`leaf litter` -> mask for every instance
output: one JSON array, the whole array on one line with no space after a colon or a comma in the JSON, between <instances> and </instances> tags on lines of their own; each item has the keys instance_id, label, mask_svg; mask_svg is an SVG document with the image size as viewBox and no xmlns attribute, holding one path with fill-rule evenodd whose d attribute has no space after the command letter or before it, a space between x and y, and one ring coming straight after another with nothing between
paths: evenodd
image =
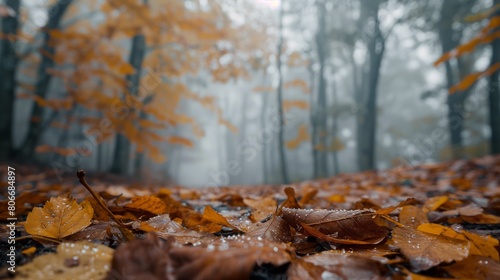
<instances>
[{"instance_id":1,"label":"leaf litter","mask_svg":"<svg viewBox=\"0 0 500 280\"><path fill-rule=\"evenodd\" d=\"M16 241L25 264L20 266L16 275L20 279L124 279L129 276L138 279L321 279L454 278L499 279L500 193L498 176L492 175L500 169L500 157L487 157L480 159L393 169L382 172L367 172L340 175L334 178L303 182L285 186L225 187L199 190L179 187L155 187L138 189L124 185L107 186L98 182L91 187L80 172L78 176L85 189L71 184L26 186L28 195L19 195L23 203L21 215L28 215L18 228L21 235ZM0 236L5 239L6 228L3 224ZM53 248L59 243L55 253L42 248ZM48 173L37 177L49 180ZM31 238L41 243L34 247Z\"/></svg>"}]
</instances>

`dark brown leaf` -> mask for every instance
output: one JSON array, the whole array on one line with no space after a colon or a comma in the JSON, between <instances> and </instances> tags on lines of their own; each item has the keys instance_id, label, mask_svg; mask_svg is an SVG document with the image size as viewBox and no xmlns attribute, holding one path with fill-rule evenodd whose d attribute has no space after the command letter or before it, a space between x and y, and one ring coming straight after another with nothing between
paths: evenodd
<instances>
[{"instance_id":1,"label":"dark brown leaf","mask_svg":"<svg viewBox=\"0 0 500 280\"><path fill-rule=\"evenodd\" d=\"M297 230L307 235L311 235L326 241L344 244L377 244L387 237L389 232L387 228L380 226L374 222L373 217L376 213L372 210L310 210L283 208L283 218L293 227Z\"/></svg>"}]
</instances>

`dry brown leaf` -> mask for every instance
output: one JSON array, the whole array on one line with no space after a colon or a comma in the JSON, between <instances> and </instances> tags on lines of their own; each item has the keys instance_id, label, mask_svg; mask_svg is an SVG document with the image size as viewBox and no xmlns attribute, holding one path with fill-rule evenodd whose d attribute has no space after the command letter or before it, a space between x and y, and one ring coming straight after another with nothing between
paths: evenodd
<instances>
[{"instance_id":1,"label":"dry brown leaf","mask_svg":"<svg viewBox=\"0 0 500 280\"><path fill-rule=\"evenodd\" d=\"M233 228L233 227L227 220L227 219L217 212L210 206L209 205L204 208L203 218L212 222L216 224Z\"/></svg>"},{"instance_id":2,"label":"dry brown leaf","mask_svg":"<svg viewBox=\"0 0 500 280\"><path fill-rule=\"evenodd\" d=\"M154 234L150 234L146 239L136 240L123 244L117 248L111 263L111 268L106 278L108 280L135 279L147 279L152 280L169 279L173 279L172 273L168 268L171 262L167 253L171 246L173 246L173 240L164 241L160 239Z\"/></svg>"},{"instance_id":3,"label":"dry brown leaf","mask_svg":"<svg viewBox=\"0 0 500 280\"><path fill-rule=\"evenodd\" d=\"M380 226L374 222L373 217L376 211L370 210L310 210L283 208L283 218L293 227L297 230L307 235L311 235L326 241L343 244L377 244L386 238L389 232L387 228Z\"/></svg>"},{"instance_id":4,"label":"dry brown leaf","mask_svg":"<svg viewBox=\"0 0 500 280\"><path fill-rule=\"evenodd\" d=\"M290 242L292 238L292 233L291 235L290 227L286 221L280 216L273 215L269 220L263 223L259 223L255 224L251 230L246 233L246 236L259 237L267 239L274 242Z\"/></svg>"},{"instance_id":5,"label":"dry brown leaf","mask_svg":"<svg viewBox=\"0 0 500 280\"><path fill-rule=\"evenodd\" d=\"M99 279L104 279L110 268L111 260L113 256L114 250L106 246L84 241L80 241L75 243L63 243L58 246L56 253L51 253L36 257L33 261L18 268L16 272L16 279L40 279L63 280L72 279L76 280Z\"/></svg>"},{"instance_id":6,"label":"dry brown leaf","mask_svg":"<svg viewBox=\"0 0 500 280\"><path fill-rule=\"evenodd\" d=\"M426 213L424 213L422 209L419 207L412 205L409 205L402 207L401 211L399 215L399 222L404 225L407 226L414 228L418 227L418 225L429 222Z\"/></svg>"},{"instance_id":7,"label":"dry brown leaf","mask_svg":"<svg viewBox=\"0 0 500 280\"><path fill-rule=\"evenodd\" d=\"M314 279L384 279L383 274L384 270L381 264L368 258L362 258L362 257L338 254L334 254L327 252L323 252L315 255L305 257L299 261L293 262L288 272L288 276L291 280Z\"/></svg>"},{"instance_id":8,"label":"dry brown leaf","mask_svg":"<svg viewBox=\"0 0 500 280\"><path fill-rule=\"evenodd\" d=\"M39 192L34 193L29 191L25 191L20 194L16 197L16 215L23 215L32 209L34 205L37 205L46 202L48 199L47 195ZM0 219L5 220L10 217L8 207L8 200L0 201Z\"/></svg>"},{"instance_id":9,"label":"dry brown leaf","mask_svg":"<svg viewBox=\"0 0 500 280\"><path fill-rule=\"evenodd\" d=\"M124 207L130 209L135 210L144 211L157 215L165 214L167 211L167 207L163 201L159 198L154 196L138 196L140 197L136 197L132 198L131 202Z\"/></svg>"},{"instance_id":10,"label":"dry brown leaf","mask_svg":"<svg viewBox=\"0 0 500 280\"><path fill-rule=\"evenodd\" d=\"M461 240L470 241L470 254L475 255L479 255L492 258L497 261L499 260L499 255L498 251L495 247L499 245L499 241L491 236L482 236L472 233L465 231L458 232L451 228L437 224L430 223L426 223L420 225L417 229L423 232L434 234Z\"/></svg>"},{"instance_id":11,"label":"dry brown leaf","mask_svg":"<svg viewBox=\"0 0 500 280\"><path fill-rule=\"evenodd\" d=\"M256 268L265 264L269 264L275 267L279 267L287 265L291 260L292 249L284 244L242 236L234 236L233 238L214 242L206 247L193 247L171 248L169 254L174 263L174 268L176 279L225 279L249 279L252 271Z\"/></svg>"},{"instance_id":12,"label":"dry brown leaf","mask_svg":"<svg viewBox=\"0 0 500 280\"><path fill-rule=\"evenodd\" d=\"M486 257L473 255L468 258L462 261L457 262L451 265L443 267L448 273L459 279L477 279L481 280L494 279L500 279L500 262L491 259Z\"/></svg>"},{"instance_id":13,"label":"dry brown leaf","mask_svg":"<svg viewBox=\"0 0 500 280\"><path fill-rule=\"evenodd\" d=\"M417 271L421 271L429 269L443 262L459 261L465 259L469 254L470 243L466 241L427 233L408 227L395 227L392 232L392 237L395 245L399 247L412 266Z\"/></svg>"},{"instance_id":14,"label":"dry brown leaf","mask_svg":"<svg viewBox=\"0 0 500 280\"><path fill-rule=\"evenodd\" d=\"M277 203L273 196L267 196L261 199L248 199L250 198L243 199L244 203L255 210L252 213L256 220L260 221L268 217L273 213L276 212L277 207Z\"/></svg>"},{"instance_id":15,"label":"dry brown leaf","mask_svg":"<svg viewBox=\"0 0 500 280\"><path fill-rule=\"evenodd\" d=\"M32 235L36 235L56 239L61 239L85 228L90 225L94 211L89 202L84 200L80 205L71 196L60 196L51 198L42 208L36 207L28 214L25 225L26 232Z\"/></svg>"},{"instance_id":16,"label":"dry brown leaf","mask_svg":"<svg viewBox=\"0 0 500 280\"><path fill-rule=\"evenodd\" d=\"M309 188L305 189L304 193L301 198L299 204L300 202L300 205L308 204L314 198L318 192L319 191L315 188Z\"/></svg>"},{"instance_id":17,"label":"dry brown leaf","mask_svg":"<svg viewBox=\"0 0 500 280\"><path fill-rule=\"evenodd\" d=\"M300 209L302 208L300 204L298 202L295 197L295 191L293 188L289 187L288 187L284 190L287 197L287 198L279 207L279 208L276 213L279 215L281 212L283 208L289 208Z\"/></svg>"}]
</instances>

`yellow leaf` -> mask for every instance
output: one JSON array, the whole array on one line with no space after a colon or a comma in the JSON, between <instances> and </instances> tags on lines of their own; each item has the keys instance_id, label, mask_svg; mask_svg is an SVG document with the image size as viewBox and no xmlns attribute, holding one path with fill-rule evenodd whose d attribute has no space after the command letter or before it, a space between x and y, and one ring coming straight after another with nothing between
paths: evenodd
<instances>
[{"instance_id":1,"label":"yellow leaf","mask_svg":"<svg viewBox=\"0 0 500 280\"><path fill-rule=\"evenodd\" d=\"M186 138L178 136L171 136L167 138L167 142L171 144L179 145L183 145L187 147L192 147L194 146L192 141Z\"/></svg>"},{"instance_id":2,"label":"yellow leaf","mask_svg":"<svg viewBox=\"0 0 500 280\"><path fill-rule=\"evenodd\" d=\"M309 104L307 101L301 100L285 100L283 103L283 109L285 112L294 107L300 109L306 110L309 109Z\"/></svg>"},{"instance_id":3,"label":"yellow leaf","mask_svg":"<svg viewBox=\"0 0 500 280\"><path fill-rule=\"evenodd\" d=\"M295 149L302 143L310 140L310 138L307 127L305 124L299 125L297 137L295 139L291 140L286 143L286 147L289 149Z\"/></svg>"},{"instance_id":4,"label":"yellow leaf","mask_svg":"<svg viewBox=\"0 0 500 280\"><path fill-rule=\"evenodd\" d=\"M120 74L127 75L133 74L135 71L135 69L129 64L121 64L117 69Z\"/></svg>"},{"instance_id":5,"label":"yellow leaf","mask_svg":"<svg viewBox=\"0 0 500 280\"><path fill-rule=\"evenodd\" d=\"M423 210L426 213L430 211L433 211L437 209L444 203L448 201L448 197L446 196L438 196L430 198L424 203Z\"/></svg>"},{"instance_id":6,"label":"yellow leaf","mask_svg":"<svg viewBox=\"0 0 500 280\"><path fill-rule=\"evenodd\" d=\"M253 88L252 91L257 92L273 92L275 89L273 87L267 86L257 86Z\"/></svg>"},{"instance_id":7,"label":"yellow leaf","mask_svg":"<svg viewBox=\"0 0 500 280\"><path fill-rule=\"evenodd\" d=\"M32 247L34 246L30 247L21 251L22 253L22 254L30 256L34 254L36 251L36 247Z\"/></svg>"},{"instance_id":8,"label":"yellow leaf","mask_svg":"<svg viewBox=\"0 0 500 280\"><path fill-rule=\"evenodd\" d=\"M74 233L80 231L90 225L94 210L93 209L88 201L83 201L80 205L70 196L61 196L51 198L42 208L36 207L28 214L25 225L25 229L28 234L57 239L61 239Z\"/></svg>"},{"instance_id":9,"label":"yellow leaf","mask_svg":"<svg viewBox=\"0 0 500 280\"><path fill-rule=\"evenodd\" d=\"M303 93L309 93L309 88L307 82L302 79L294 79L294 80L287 82L284 84L284 88L288 89L289 88L296 87L300 89Z\"/></svg>"}]
</instances>

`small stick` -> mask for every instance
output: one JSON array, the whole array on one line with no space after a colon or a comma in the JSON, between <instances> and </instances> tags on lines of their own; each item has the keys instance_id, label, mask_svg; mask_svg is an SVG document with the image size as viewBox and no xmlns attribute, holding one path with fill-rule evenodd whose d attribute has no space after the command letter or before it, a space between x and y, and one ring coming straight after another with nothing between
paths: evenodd
<instances>
[{"instance_id":1,"label":"small stick","mask_svg":"<svg viewBox=\"0 0 500 280\"><path fill-rule=\"evenodd\" d=\"M79 178L79 182L87 189L97 202L102 209L105 210L112 220L116 222L119 226L120 230L125 237L126 237L128 241L135 239L131 231L127 229L125 225L119 220L118 220L108 207L102 202L101 197L97 195L86 181L85 178L85 171L80 169L77 173L77 177Z\"/></svg>"}]
</instances>

